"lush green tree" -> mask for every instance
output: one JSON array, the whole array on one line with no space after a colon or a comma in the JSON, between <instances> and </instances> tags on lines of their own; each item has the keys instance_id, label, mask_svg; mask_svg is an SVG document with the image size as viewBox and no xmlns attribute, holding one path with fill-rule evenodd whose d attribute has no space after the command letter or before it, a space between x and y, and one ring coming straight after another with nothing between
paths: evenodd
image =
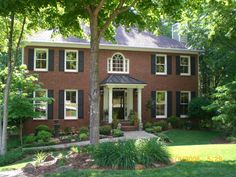
<instances>
[{"instance_id":1,"label":"lush green tree","mask_svg":"<svg viewBox=\"0 0 236 177\"><path fill-rule=\"evenodd\" d=\"M163 18L167 15L178 18L182 9L187 7L183 0L130 0L115 0L111 1L103 0L64 0L59 2L56 6L43 10L47 11L49 15L46 20L51 27L52 28L57 30L65 36L72 35L76 37L86 36L86 37L90 38L90 92L89 96L90 100L90 140L91 144L96 144L99 140L99 115L100 117L99 108L100 91L99 80L99 69L98 65L99 57L99 44L101 39L104 38L114 42L114 36L116 28L121 25L125 26L127 30L133 27L143 30L145 29L154 32L158 32L158 25ZM83 26L89 26L90 32L87 36L83 32Z\"/></svg>"}]
</instances>

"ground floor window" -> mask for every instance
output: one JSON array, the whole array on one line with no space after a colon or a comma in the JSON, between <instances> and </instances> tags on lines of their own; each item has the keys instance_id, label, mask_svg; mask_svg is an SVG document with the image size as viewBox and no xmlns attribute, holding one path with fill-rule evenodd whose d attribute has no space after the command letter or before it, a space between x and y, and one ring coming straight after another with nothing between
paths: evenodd
<instances>
[{"instance_id":1,"label":"ground floor window","mask_svg":"<svg viewBox=\"0 0 236 177\"><path fill-rule=\"evenodd\" d=\"M43 96L44 98L47 97L47 90L37 90L39 91L35 91L33 94L34 98L34 103L35 111L39 113L39 117L33 119L38 120L42 120L47 119L47 104L48 106L47 102L43 101L42 100Z\"/></svg>"},{"instance_id":2,"label":"ground floor window","mask_svg":"<svg viewBox=\"0 0 236 177\"><path fill-rule=\"evenodd\" d=\"M156 91L156 118L166 118L167 116L167 92L165 91Z\"/></svg>"},{"instance_id":3,"label":"ground floor window","mask_svg":"<svg viewBox=\"0 0 236 177\"><path fill-rule=\"evenodd\" d=\"M65 90L65 112L64 110L65 114L65 119L77 119L78 115L78 109L77 90Z\"/></svg>"},{"instance_id":4,"label":"ground floor window","mask_svg":"<svg viewBox=\"0 0 236 177\"><path fill-rule=\"evenodd\" d=\"M183 117L187 117L188 111L188 105L190 101L191 97L191 92L187 91L181 91L180 94L180 116Z\"/></svg>"}]
</instances>

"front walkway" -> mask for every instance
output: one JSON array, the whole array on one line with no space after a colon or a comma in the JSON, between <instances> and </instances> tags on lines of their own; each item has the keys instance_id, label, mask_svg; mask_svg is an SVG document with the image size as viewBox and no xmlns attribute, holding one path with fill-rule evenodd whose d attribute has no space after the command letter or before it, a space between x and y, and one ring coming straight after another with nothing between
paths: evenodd
<instances>
[{"instance_id":1,"label":"front walkway","mask_svg":"<svg viewBox=\"0 0 236 177\"><path fill-rule=\"evenodd\" d=\"M115 142L119 140L137 139L144 139L157 137L155 135L148 133L144 131L130 131L128 132L124 132L124 136L123 137L113 138L114 137L109 138L105 138L100 140L100 142ZM46 146L37 147L27 148L22 148L25 150L34 150L51 149L62 149L67 148L73 146L83 146L88 145L91 143L88 141L81 141L83 142L78 142L62 144Z\"/></svg>"}]
</instances>

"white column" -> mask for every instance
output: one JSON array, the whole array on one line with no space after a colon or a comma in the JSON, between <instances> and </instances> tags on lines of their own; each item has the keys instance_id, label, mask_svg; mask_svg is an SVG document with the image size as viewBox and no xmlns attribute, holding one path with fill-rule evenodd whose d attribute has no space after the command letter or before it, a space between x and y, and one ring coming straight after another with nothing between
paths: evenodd
<instances>
[{"instance_id":1,"label":"white column","mask_svg":"<svg viewBox=\"0 0 236 177\"><path fill-rule=\"evenodd\" d=\"M140 88L136 89L138 90L138 100L137 98L138 104L137 103L138 106L138 114L139 124L139 128L142 129L142 89Z\"/></svg>"},{"instance_id":2,"label":"white column","mask_svg":"<svg viewBox=\"0 0 236 177\"><path fill-rule=\"evenodd\" d=\"M112 123L112 104L113 90L110 86L108 89L109 96L107 97L109 97L108 106L108 123Z\"/></svg>"},{"instance_id":3,"label":"white column","mask_svg":"<svg viewBox=\"0 0 236 177\"><path fill-rule=\"evenodd\" d=\"M128 118L130 111L133 110L133 89L132 88L128 88L127 91L127 118Z\"/></svg>"},{"instance_id":4,"label":"white column","mask_svg":"<svg viewBox=\"0 0 236 177\"><path fill-rule=\"evenodd\" d=\"M105 86L104 88L104 92L103 95L104 93L103 98L103 105L104 111L108 111L108 90Z\"/></svg>"}]
</instances>

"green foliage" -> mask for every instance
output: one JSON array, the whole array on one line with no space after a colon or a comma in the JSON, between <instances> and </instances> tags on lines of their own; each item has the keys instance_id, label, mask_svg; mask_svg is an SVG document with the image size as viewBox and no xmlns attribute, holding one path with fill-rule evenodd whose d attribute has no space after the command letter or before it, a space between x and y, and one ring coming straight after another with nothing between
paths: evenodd
<instances>
[{"instance_id":1,"label":"green foliage","mask_svg":"<svg viewBox=\"0 0 236 177\"><path fill-rule=\"evenodd\" d=\"M81 127L79 130L79 134L83 133L88 134L89 132L89 131L88 127Z\"/></svg>"},{"instance_id":2,"label":"green foliage","mask_svg":"<svg viewBox=\"0 0 236 177\"><path fill-rule=\"evenodd\" d=\"M138 163L148 166L152 165L154 163L169 163L170 161L170 155L166 149L159 143L157 139L140 139L135 142L135 145L137 149L137 153Z\"/></svg>"},{"instance_id":3,"label":"green foliage","mask_svg":"<svg viewBox=\"0 0 236 177\"><path fill-rule=\"evenodd\" d=\"M151 128L152 127L152 123L150 122L146 122L144 125L145 130L147 128Z\"/></svg>"},{"instance_id":4,"label":"green foliage","mask_svg":"<svg viewBox=\"0 0 236 177\"><path fill-rule=\"evenodd\" d=\"M117 113L113 113L112 120L112 128L116 129L118 126L119 122L118 118L118 114Z\"/></svg>"},{"instance_id":5,"label":"green foliage","mask_svg":"<svg viewBox=\"0 0 236 177\"><path fill-rule=\"evenodd\" d=\"M111 133L112 127L109 125L102 125L104 126L100 126L99 131L101 135L110 135Z\"/></svg>"},{"instance_id":6,"label":"green foliage","mask_svg":"<svg viewBox=\"0 0 236 177\"><path fill-rule=\"evenodd\" d=\"M234 136L229 136L231 137L227 137L226 140L232 143L236 143L236 137Z\"/></svg>"},{"instance_id":7,"label":"green foliage","mask_svg":"<svg viewBox=\"0 0 236 177\"><path fill-rule=\"evenodd\" d=\"M211 104L211 102L208 98L202 97L197 97L193 99L192 99L189 104L188 107L188 114L189 118L202 119L211 119L212 115L213 117L214 112L210 112L203 108Z\"/></svg>"},{"instance_id":8,"label":"green foliage","mask_svg":"<svg viewBox=\"0 0 236 177\"><path fill-rule=\"evenodd\" d=\"M161 132L162 131L162 127L160 126L155 126L153 127L154 133Z\"/></svg>"},{"instance_id":9,"label":"green foliage","mask_svg":"<svg viewBox=\"0 0 236 177\"><path fill-rule=\"evenodd\" d=\"M24 138L24 144L31 144L35 142L36 141L36 137L33 135L29 135L25 137Z\"/></svg>"},{"instance_id":10,"label":"green foliage","mask_svg":"<svg viewBox=\"0 0 236 177\"><path fill-rule=\"evenodd\" d=\"M137 113L132 110L131 110L129 115L128 118L131 122L133 125L138 125L139 121L138 123L139 119L138 121L138 117Z\"/></svg>"},{"instance_id":11,"label":"green foliage","mask_svg":"<svg viewBox=\"0 0 236 177\"><path fill-rule=\"evenodd\" d=\"M24 154L21 149L15 149L17 150L8 151L5 155L1 156L0 157L0 166L4 166L15 162L24 158Z\"/></svg>"},{"instance_id":12,"label":"green foliage","mask_svg":"<svg viewBox=\"0 0 236 177\"><path fill-rule=\"evenodd\" d=\"M65 127L64 131L66 135L72 134L72 128L70 127Z\"/></svg>"},{"instance_id":13,"label":"green foliage","mask_svg":"<svg viewBox=\"0 0 236 177\"><path fill-rule=\"evenodd\" d=\"M79 136L79 140L82 141L88 140L88 134L84 133L80 133Z\"/></svg>"},{"instance_id":14,"label":"green foliage","mask_svg":"<svg viewBox=\"0 0 236 177\"><path fill-rule=\"evenodd\" d=\"M40 125L38 125L35 129L35 133L36 135L41 131L51 132L50 133L53 131L49 128L49 126L42 124Z\"/></svg>"},{"instance_id":15,"label":"green foliage","mask_svg":"<svg viewBox=\"0 0 236 177\"><path fill-rule=\"evenodd\" d=\"M158 126L162 127L163 130L167 130L168 128L168 122L164 120L159 120L161 121L155 122L153 124L154 126Z\"/></svg>"},{"instance_id":16,"label":"green foliage","mask_svg":"<svg viewBox=\"0 0 236 177\"><path fill-rule=\"evenodd\" d=\"M163 133L159 133L158 135L157 133L158 139L159 141L165 143L172 143L172 141L167 135Z\"/></svg>"},{"instance_id":17,"label":"green foliage","mask_svg":"<svg viewBox=\"0 0 236 177\"><path fill-rule=\"evenodd\" d=\"M184 126L184 122L181 118L174 116L172 116L167 119L167 120L171 125L173 128L183 128Z\"/></svg>"},{"instance_id":18,"label":"green foliage","mask_svg":"<svg viewBox=\"0 0 236 177\"><path fill-rule=\"evenodd\" d=\"M120 137L124 135L124 133L119 129L113 129L112 132L112 136L115 137Z\"/></svg>"},{"instance_id":19,"label":"green foliage","mask_svg":"<svg viewBox=\"0 0 236 177\"><path fill-rule=\"evenodd\" d=\"M76 154L81 152L81 150L79 146L78 147L76 146L72 146L70 149L70 154L75 154L76 152Z\"/></svg>"},{"instance_id":20,"label":"green foliage","mask_svg":"<svg viewBox=\"0 0 236 177\"><path fill-rule=\"evenodd\" d=\"M38 141L49 142L50 138L51 140L52 134L50 132L43 130L42 130L38 132L37 136L36 136Z\"/></svg>"},{"instance_id":21,"label":"green foliage","mask_svg":"<svg viewBox=\"0 0 236 177\"><path fill-rule=\"evenodd\" d=\"M154 129L153 128L153 127L149 128L146 128L145 131L149 133L155 133Z\"/></svg>"},{"instance_id":22,"label":"green foliage","mask_svg":"<svg viewBox=\"0 0 236 177\"><path fill-rule=\"evenodd\" d=\"M37 166L44 161L47 156L48 155L44 152L38 152L35 156L35 162L36 166Z\"/></svg>"}]
</instances>

